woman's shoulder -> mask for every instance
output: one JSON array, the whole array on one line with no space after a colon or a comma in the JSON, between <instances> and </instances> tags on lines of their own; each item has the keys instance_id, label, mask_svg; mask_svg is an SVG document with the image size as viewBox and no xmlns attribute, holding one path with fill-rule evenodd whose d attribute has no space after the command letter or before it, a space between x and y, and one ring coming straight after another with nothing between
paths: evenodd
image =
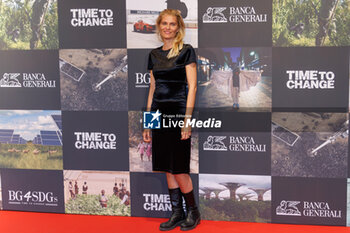
<instances>
[{"instance_id":1,"label":"woman's shoulder","mask_svg":"<svg viewBox=\"0 0 350 233\"><path fill-rule=\"evenodd\" d=\"M184 48L192 48L194 47L190 44L184 44L186 43L183 44Z\"/></svg>"},{"instance_id":2,"label":"woman's shoulder","mask_svg":"<svg viewBox=\"0 0 350 233\"><path fill-rule=\"evenodd\" d=\"M195 54L195 51L191 44L184 44L182 50L181 48L180 53L185 55L188 54L186 55L191 54Z\"/></svg>"},{"instance_id":3,"label":"woman's shoulder","mask_svg":"<svg viewBox=\"0 0 350 233\"><path fill-rule=\"evenodd\" d=\"M192 45L190 44L183 44L183 48L184 50L187 49L193 49Z\"/></svg>"},{"instance_id":4,"label":"woman's shoulder","mask_svg":"<svg viewBox=\"0 0 350 233\"><path fill-rule=\"evenodd\" d=\"M151 55L153 53L161 52L159 51L165 51L165 52L169 50L162 50L162 46L158 46L160 47L155 48L150 51ZM181 50L193 49L192 45L190 44L183 44L183 46Z\"/></svg>"},{"instance_id":5,"label":"woman's shoulder","mask_svg":"<svg viewBox=\"0 0 350 233\"><path fill-rule=\"evenodd\" d=\"M158 46L160 47L157 47L151 50L151 52L156 52L165 51L167 50L163 50L163 46ZM169 50L170 50L170 49L169 48Z\"/></svg>"},{"instance_id":6,"label":"woman's shoulder","mask_svg":"<svg viewBox=\"0 0 350 233\"><path fill-rule=\"evenodd\" d=\"M149 54L154 54L158 52L162 49L162 46L155 48L150 51Z\"/></svg>"}]
</instances>

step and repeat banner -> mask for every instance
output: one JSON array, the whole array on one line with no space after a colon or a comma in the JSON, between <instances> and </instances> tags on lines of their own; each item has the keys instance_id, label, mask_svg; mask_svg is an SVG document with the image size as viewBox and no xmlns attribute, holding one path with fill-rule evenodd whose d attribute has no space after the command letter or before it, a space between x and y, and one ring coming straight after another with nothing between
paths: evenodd
<instances>
[{"instance_id":1,"label":"step and repeat banner","mask_svg":"<svg viewBox=\"0 0 350 233\"><path fill-rule=\"evenodd\" d=\"M194 129L191 141L191 176L203 219L214 220L350 226L350 177L348 157L349 106L350 0L133 0L0 0L0 207L4 210L123 216L166 217L172 212L164 173L152 173L152 145L142 141L142 121L151 77L147 69L148 55L151 50L162 45L155 32L155 20L162 10L168 8L180 10L186 25L185 43L191 44L197 52L198 86L194 116L200 119L216 119L206 124L212 126L220 120L220 127Z\"/></svg>"}]
</instances>

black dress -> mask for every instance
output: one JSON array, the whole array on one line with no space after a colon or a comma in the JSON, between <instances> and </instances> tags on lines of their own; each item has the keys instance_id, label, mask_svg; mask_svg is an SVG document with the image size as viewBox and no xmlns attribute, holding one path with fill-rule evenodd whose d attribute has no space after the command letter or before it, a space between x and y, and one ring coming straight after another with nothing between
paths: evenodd
<instances>
[{"instance_id":1,"label":"black dress","mask_svg":"<svg viewBox=\"0 0 350 233\"><path fill-rule=\"evenodd\" d=\"M164 115L185 115L187 98L187 82L185 65L196 62L195 51L191 45L185 44L181 50L178 56L168 59L167 56L170 50L162 50L162 47L154 49L149 53L148 69L153 71L155 82L155 89L152 102L151 111L159 110ZM165 128L152 130L152 159L153 171L158 171L169 172L175 174L190 173L190 161L191 139L181 140L181 128Z\"/></svg>"}]
</instances>

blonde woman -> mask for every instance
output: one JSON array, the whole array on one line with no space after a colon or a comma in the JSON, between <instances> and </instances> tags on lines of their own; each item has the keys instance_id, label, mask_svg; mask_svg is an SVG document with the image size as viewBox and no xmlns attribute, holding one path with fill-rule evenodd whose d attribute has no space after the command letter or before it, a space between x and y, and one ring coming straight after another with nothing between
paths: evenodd
<instances>
[{"instance_id":1,"label":"blonde woman","mask_svg":"<svg viewBox=\"0 0 350 233\"><path fill-rule=\"evenodd\" d=\"M151 79L147 105L147 111L155 111L159 110L163 115L172 115L177 116L171 121L184 121L185 123L191 119L197 86L197 78L196 57L194 49L188 44L184 44L183 40L185 32L185 25L179 10L166 9L160 13L156 21L157 33L163 45L151 51L149 56L148 67L151 75ZM174 229L177 225L182 230L190 230L196 227L200 221L200 214L194 198L192 181L190 175L191 127L174 127L169 129L156 129L152 131L152 140L150 130L144 130L143 135L144 141L148 142L152 141L152 158L153 171L158 171L165 172L172 206L172 215L168 221L160 225L160 230L169 230ZM187 211L187 217L184 212L182 202L182 197L184 197Z\"/></svg>"}]
</instances>

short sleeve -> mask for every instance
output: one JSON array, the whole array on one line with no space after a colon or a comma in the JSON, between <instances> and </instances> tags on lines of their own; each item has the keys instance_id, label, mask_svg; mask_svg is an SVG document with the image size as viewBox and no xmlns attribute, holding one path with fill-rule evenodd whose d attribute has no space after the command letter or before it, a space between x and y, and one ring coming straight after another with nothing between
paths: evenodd
<instances>
[{"instance_id":1,"label":"short sleeve","mask_svg":"<svg viewBox=\"0 0 350 233\"><path fill-rule=\"evenodd\" d=\"M148 70L152 70L154 65L153 60L152 62L152 57L151 53L149 53L148 62Z\"/></svg>"},{"instance_id":2,"label":"short sleeve","mask_svg":"<svg viewBox=\"0 0 350 233\"><path fill-rule=\"evenodd\" d=\"M197 63L197 59L195 51L193 47L191 46L190 45L187 49L186 53L185 54L184 64L187 65L193 63Z\"/></svg>"}]
</instances>

